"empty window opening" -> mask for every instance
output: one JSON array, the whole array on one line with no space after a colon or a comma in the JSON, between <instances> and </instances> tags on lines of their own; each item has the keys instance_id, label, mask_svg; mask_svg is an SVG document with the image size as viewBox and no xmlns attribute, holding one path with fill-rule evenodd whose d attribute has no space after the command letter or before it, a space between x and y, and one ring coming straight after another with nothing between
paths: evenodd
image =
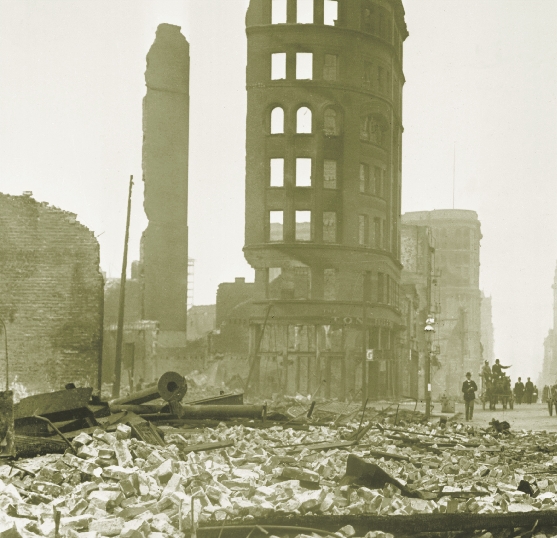
<instances>
[{"instance_id":1,"label":"empty window opening","mask_svg":"<svg viewBox=\"0 0 557 538\"><path fill-rule=\"evenodd\" d=\"M374 168L374 187L375 195L382 198L384 197L383 186L383 171L380 167L376 166Z\"/></svg>"},{"instance_id":2,"label":"empty window opening","mask_svg":"<svg viewBox=\"0 0 557 538\"><path fill-rule=\"evenodd\" d=\"M369 165L365 163L360 163L360 169L359 176L360 180L359 185L359 189L361 193L370 193L369 184Z\"/></svg>"},{"instance_id":3,"label":"empty window opening","mask_svg":"<svg viewBox=\"0 0 557 538\"><path fill-rule=\"evenodd\" d=\"M323 212L323 241L330 243L335 243L337 234L337 223L336 212Z\"/></svg>"},{"instance_id":4,"label":"empty window opening","mask_svg":"<svg viewBox=\"0 0 557 538\"><path fill-rule=\"evenodd\" d=\"M358 224L358 242L360 246L367 246L369 243L369 232L368 215L359 215Z\"/></svg>"},{"instance_id":5,"label":"empty window opening","mask_svg":"<svg viewBox=\"0 0 557 538\"><path fill-rule=\"evenodd\" d=\"M379 250L382 246L381 241L382 239L381 220L380 218L374 218L374 247Z\"/></svg>"},{"instance_id":6,"label":"empty window opening","mask_svg":"<svg viewBox=\"0 0 557 538\"><path fill-rule=\"evenodd\" d=\"M310 109L306 107L302 107L297 110L296 121L296 133L304 134L308 134L312 133L312 113Z\"/></svg>"},{"instance_id":7,"label":"empty window opening","mask_svg":"<svg viewBox=\"0 0 557 538\"><path fill-rule=\"evenodd\" d=\"M373 77L373 64L370 62L365 61L367 62L364 62L363 81L363 85L365 89L371 89L373 84L372 85Z\"/></svg>"},{"instance_id":8,"label":"empty window opening","mask_svg":"<svg viewBox=\"0 0 557 538\"><path fill-rule=\"evenodd\" d=\"M323 296L324 300L333 301L337 299L337 269L324 269L324 279Z\"/></svg>"},{"instance_id":9,"label":"empty window opening","mask_svg":"<svg viewBox=\"0 0 557 538\"><path fill-rule=\"evenodd\" d=\"M377 302L380 303L384 303L385 301L385 276L387 276L380 272L378 273L377 294Z\"/></svg>"},{"instance_id":10,"label":"empty window opening","mask_svg":"<svg viewBox=\"0 0 557 538\"><path fill-rule=\"evenodd\" d=\"M295 211L295 237L296 241L311 241L311 211Z\"/></svg>"},{"instance_id":11,"label":"empty window opening","mask_svg":"<svg viewBox=\"0 0 557 538\"><path fill-rule=\"evenodd\" d=\"M287 22L287 0L272 0L272 15L271 20L272 24L281 24Z\"/></svg>"},{"instance_id":12,"label":"empty window opening","mask_svg":"<svg viewBox=\"0 0 557 538\"><path fill-rule=\"evenodd\" d=\"M286 79L286 53L273 53L271 56L271 80L277 80Z\"/></svg>"},{"instance_id":13,"label":"empty window opening","mask_svg":"<svg viewBox=\"0 0 557 538\"><path fill-rule=\"evenodd\" d=\"M338 0L324 0L324 25L335 25L338 19Z\"/></svg>"},{"instance_id":14,"label":"empty window opening","mask_svg":"<svg viewBox=\"0 0 557 538\"><path fill-rule=\"evenodd\" d=\"M284 134L284 110L280 107L274 107L271 113L271 128L270 130L271 134Z\"/></svg>"},{"instance_id":15,"label":"empty window opening","mask_svg":"<svg viewBox=\"0 0 557 538\"><path fill-rule=\"evenodd\" d=\"M324 116L324 131L325 135L332 136L336 136L340 134L340 130L339 125L338 116L337 112L333 109L330 108L325 111Z\"/></svg>"},{"instance_id":16,"label":"empty window opening","mask_svg":"<svg viewBox=\"0 0 557 538\"><path fill-rule=\"evenodd\" d=\"M270 160L270 187L284 187L284 158L274 158Z\"/></svg>"},{"instance_id":17,"label":"empty window opening","mask_svg":"<svg viewBox=\"0 0 557 538\"><path fill-rule=\"evenodd\" d=\"M323 77L325 81L337 81L337 69L338 59L337 55L329 54L325 54L324 63L323 73Z\"/></svg>"},{"instance_id":18,"label":"empty window opening","mask_svg":"<svg viewBox=\"0 0 557 538\"><path fill-rule=\"evenodd\" d=\"M270 231L270 241L283 241L283 211L269 211Z\"/></svg>"},{"instance_id":19,"label":"empty window opening","mask_svg":"<svg viewBox=\"0 0 557 538\"><path fill-rule=\"evenodd\" d=\"M327 189L337 189L337 161L333 160L324 160L324 182L323 186Z\"/></svg>"},{"instance_id":20,"label":"empty window opening","mask_svg":"<svg viewBox=\"0 0 557 538\"><path fill-rule=\"evenodd\" d=\"M268 283L267 290L268 298L279 299L280 297L280 291L282 287L282 269L279 267L269 267L268 270Z\"/></svg>"},{"instance_id":21,"label":"empty window opening","mask_svg":"<svg viewBox=\"0 0 557 538\"><path fill-rule=\"evenodd\" d=\"M312 162L311 158L296 158L296 181L295 183L297 187L311 187L311 174Z\"/></svg>"},{"instance_id":22,"label":"empty window opening","mask_svg":"<svg viewBox=\"0 0 557 538\"><path fill-rule=\"evenodd\" d=\"M313 77L313 53L296 53L296 79L301 80L311 80Z\"/></svg>"},{"instance_id":23,"label":"empty window opening","mask_svg":"<svg viewBox=\"0 0 557 538\"><path fill-rule=\"evenodd\" d=\"M313 8L314 0L297 0L297 23L302 24L313 24L314 20Z\"/></svg>"},{"instance_id":24,"label":"empty window opening","mask_svg":"<svg viewBox=\"0 0 557 538\"><path fill-rule=\"evenodd\" d=\"M386 129L373 115L369 115L360 117L360 140L370 142L380 146L384 145L386 138Z\"/></svg>"}]
</instances>

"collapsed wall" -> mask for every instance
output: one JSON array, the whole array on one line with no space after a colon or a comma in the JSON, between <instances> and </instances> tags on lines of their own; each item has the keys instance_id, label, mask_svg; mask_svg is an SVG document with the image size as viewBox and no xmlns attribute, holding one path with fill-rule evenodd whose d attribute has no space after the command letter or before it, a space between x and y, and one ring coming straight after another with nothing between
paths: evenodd
<instances>
[{"instance_id":1,"label":"collapsed wall","mask_svg":"<svg viewBox=\"0 0 557 538\"><path fill-rule=\"evenodd\" d=\"M21 383L30 392L42 392L61 388L70 381L83 386L96 386L98 367L102 344L103 277L99 268L99 245L92 231L76 221L76 215L36 201L30 195L16 196L0 194L0 318L4 321L7 330L9 365L9 381ZM5 383L4 333L0 337L0 387Z\"/></svg>"}]
</instances>

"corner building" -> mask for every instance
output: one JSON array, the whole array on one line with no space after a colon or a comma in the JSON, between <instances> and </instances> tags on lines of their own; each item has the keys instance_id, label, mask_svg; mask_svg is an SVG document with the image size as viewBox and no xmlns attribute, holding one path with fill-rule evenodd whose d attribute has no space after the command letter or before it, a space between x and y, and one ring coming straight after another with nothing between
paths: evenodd
<instances>
[{"instance_id":1,"label":"corner building","mask_svg":"<svg viewBox=\"0 0 557 538\"><path fill-rule=\"evenodd\" d=\"M401 0L251 0L246 19L248 47L247 78L247 133L245 258L255 270L255 295L250 314L250 353L254 360L250 381L264 391L312 394L319 389L321 396L345 398L362 390L363 349L374 349L373 360L366 363L367 392L371 399L397 396L397 367L401 357L397 338L402 327L398 301L401 266L399 236L401 185L402 91L404 80L402 65L403 41L408 37Z\"/></svg>"}]
</instances>

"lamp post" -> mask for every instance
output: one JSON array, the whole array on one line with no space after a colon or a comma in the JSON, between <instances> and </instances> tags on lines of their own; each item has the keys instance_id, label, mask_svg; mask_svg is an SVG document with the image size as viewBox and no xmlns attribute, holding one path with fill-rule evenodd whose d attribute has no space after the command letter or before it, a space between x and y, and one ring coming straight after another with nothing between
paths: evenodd
<instances>
[{"instance_id":1,"label":"lamp post","mask_svg":"<svg viewBox=\"0 0 557 538\"><path fill-rule=\"evenodd\" d=\"M427 351L425 369L425 390L426 410L425 414L426 416L426 420L429 420L431 413L431 394L432 390L431 381L431 364L432 342L432 338L435 331L433 324L435 323L433 316L429 314L424 328L427 344Z\"/></svg>"},{"instance_id":2,"label":"lamp post","mask_svg":"<svg viewBox=\"0 0 557 538\"><path fill-rule=\"evenodd\" d=\"M6 370L5 368L6 376L6 391L10 390L9 389L9 370L8 349L8 344L7 331L6 326L2 318L0 318L0 323L2 324L4 333L5 352Z\"/></svg>"}]
</instances>

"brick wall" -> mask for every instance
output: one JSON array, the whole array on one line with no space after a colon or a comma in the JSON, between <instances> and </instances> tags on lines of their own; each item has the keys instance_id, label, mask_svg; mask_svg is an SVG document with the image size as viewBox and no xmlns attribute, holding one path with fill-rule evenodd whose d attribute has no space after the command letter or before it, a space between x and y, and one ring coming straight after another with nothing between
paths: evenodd
<instances>
[{"instance_id":1,"label":"brick wall","mask_svg":"<svg viewBox=\"0 0 557 538\"><path fill-rule=\"evenodd\" d=\"M30 196L12 196L0 194L0 316L7 326L10 382L16 380L33 393L62 388L69 381L81 386L97 386L97 372L102 340L103 277L99 268L99 245L92 231L76 221L75 215L36 201ZM4 384L4 342L0 340L0 385Z\"/></svg>"}]
</instances>

